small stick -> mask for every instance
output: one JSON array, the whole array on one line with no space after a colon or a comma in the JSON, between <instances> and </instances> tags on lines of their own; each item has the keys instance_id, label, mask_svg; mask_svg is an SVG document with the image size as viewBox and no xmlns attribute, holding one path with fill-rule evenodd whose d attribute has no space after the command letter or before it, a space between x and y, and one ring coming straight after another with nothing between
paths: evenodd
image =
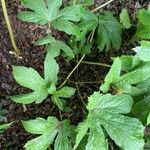
<instances>
[{"instance_id":1,"label":"small stick","mask_svg":"<svg viewBox=\"0 0 150 150\"><path fill-rule=\"evenodd\" d=\"M94 12L104 7L110 3L114 1L115 0L109 0L109 1L103 4L96 8L91 11L92 12Z\"/></svg>"},{"instance_id":2,"label":"small stick","mask_svg":"<svg viewBox=\"0 0 150 150\"><path fill-rule=\"evenodd\" d=\"M20 54L20 50L17 48L14 36L10 22L7 11L5 0L1 0L2 7L4 16L6 23L9 33L11 42L15 52L15 55L18 57Z\"/></svg>"},{"instance_id":3,"label":"small stick","mask_svg":"<svg viewBox=\"0 0 150 150\"><path fill-rule=\"evenodd\" d=\"M86 105L84 101L80 92L80 90L78 84L76 84L77 91L80 98L84 106L86 107Z\"/></svg>"}]
</instances>

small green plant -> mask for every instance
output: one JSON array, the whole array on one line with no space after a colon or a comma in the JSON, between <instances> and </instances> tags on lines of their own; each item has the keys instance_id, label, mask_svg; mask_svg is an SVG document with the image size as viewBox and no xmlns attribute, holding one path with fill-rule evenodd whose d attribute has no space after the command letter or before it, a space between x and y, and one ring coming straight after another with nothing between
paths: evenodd
<instances>
[{"instance_id":1,"label":"small green plant","mask_svg":"<svg viewBox=\"0 0 150 150\"><path fill-rule=\"evenodd\" d=\"M23 67L19 67L13 66L13 74L15 79L19 84L32 90L34 91L30 93L13 96L11 96L11 99L16 102L19 103L25 104L29 104L35 101L36 103L40 103L45 99L47 98L49 94L51 95L51 99L59 108L59 109L63 110L64 103L65 103L64 99L69 98L75 93L75 89L71 87L66 86L61 88L62 89L56 90L57 79L58 80L57 76L59 69L59 67L54 58L55 57L58 55L59 55L59 49L51 49L51 51L48 51L47 54L44 64L44 79L39 75L37 71L32 68Z\"/></svg>"},{"instance_id":2,"label":"small green plant","mask_svg":"<svg viewBox=\"0 0 150 150\"><path fill-rule=\"evenodd\" d=\"M62 0L55 0L57 1L52 0L48 0L46 4L44 1L45 0L22 0L22 5L25 7L30 9L32 11L26 11L19 13L18 17L23 21L31 22L41 24L47 24L48 22L49 26L51 26L61 31L63 31L67 33L67 34L71 34L77 36L81 35L80 34L80 32L78 28L75 24L72 23L72 21L76 21L75 22L80 20L80 16L79 14L80 10L80 6L76 5L70 6L63 9L60 9L60 8L62 4Z\"/></svg>"},{"instance_id":3,"label":"small green plant","mask_svg":"<svg viewBox=\"0 0 150 150\"><path fill-rule=\"evenodd\" d=\"M57 118L53 117L48 117L47 120L46 120L42 118L38 118L34 120L27 121L23 121L22 123L27 132L31 132L29 133L40 135L40 136L28 142L25 146L26 149L31 150L45 150L51 145L52 145L54 141L54 150L71 150L72 148L72 143L74 142L75 136L75 126L70 125L70 123L68 120L58 121Z\"/></svg>"},{"instance_id":4,"label":"small green plant","mask_svg":"<svg viewBox=\"0 0 150 150\"><path fill-rule=\"evenodd\" d=\"M64 119L60 116L61 122L55 117L49 116L46 121L44 118L38 118L34 120L22 121L22 123L26 131L40 136L27 142L25 145L26 150L45 150L49 148L56 150L109 150L109 146L113 148L109 141L110 137L122 150L142 150L145 144L144 137L144 125L149 124L150 102L150 41L142 41L140 46L138 46L133 49L136 53L135 56L131 55L125 55L118 57L112 58L113 63L109 71L104 80L104 82L100 87L100 91L93 93L88 99L88 104L84 104L88 112L85 117L84 121L75 126L71 124L69 120ZM54 28L65 32L71 36L69 41L67 44L55 38L51 35L40 38L34 45L46 45L46 57L44 63L44 77L41 77L37 71L31 68L20 66L13 66L13 74L16 81L21 85L32 90L32 92L13 96L10 97L14 102L25 104L29 104L33 102L40 103L49 96L51 101L57 106L61 115L61 111L65 111L66 103L65 99L71 97L75 92L75 88L69 87L65 85L70 77L82 62L86 54L90 54L92 51L92 45L96 46L101 51L108 51L112 47L117 50L120 50L121 42L122 30L130 28L131 24L127 10L125 8L120 15L120 23L113 15L113 14L107 11L100 13L94 13L98 8L94 9L94 11L90 11L87 6L93 5L93 0L74 0L69 3L73 6L68 6L62 9L62 0L47 0L46 2L43 0L22 0L22 5L30 10L19 13L18 17L24 21L48 25L50 29ZM58 85L58 78L59 66L56 60L60 53L69 60L76 58L78 62L61 85ZM139 10L138 16L139 24L136 33L137 37L143 40L149 37L142 33L149 30L149 21L147 22L149 10Z\"/></svg>"}]
</instances>

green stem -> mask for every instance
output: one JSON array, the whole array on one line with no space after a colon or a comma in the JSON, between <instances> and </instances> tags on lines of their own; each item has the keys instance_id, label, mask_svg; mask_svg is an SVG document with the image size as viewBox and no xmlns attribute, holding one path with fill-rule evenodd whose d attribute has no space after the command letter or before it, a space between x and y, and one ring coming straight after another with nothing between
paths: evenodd
<instances>
[{"instance_id":1,"label":"green stem","mask_svg":"<svg viewBox=\"0 0 150 150\"><path fill-rule=\"evenodd\" d=\"M74 6L76 4L76 0L74 0L73 3Z\"/></svg>"},{"instance_id":2,"label":"green stem","mask_svg":"<svg viewBox=\"0 0 150 150\"><path fill-rule=\"evenodd\" d=\"M85 64L94 65L106 67L110 68L111 66L111 65L103 63L92 62L88 61L83 61L80 63ZM75 60L75 62L76 62L76 61Z\"/></svg>"},{"instance_id":3,"label":"green stem","mask_svg":"<svg viewBox=\"0 0 150 150\"><path fill-rule=\"evenodd\" d=\"M58 88L59 89L64 86L67 81L78 67L81 63L85 56L85 54L84 54L74 68L69 74L64 81Z\"/></svg>"},{"instance_id":4,"label":"green stem","mask_svg":"<svg viewBox=\"0 0 150 150\"><path fill-rule=\"evenodd\" d=\"M101 81L82 81L84 82L80 81L77 81L77 82L69 80L67 81L70 82L74 84L78 84L76 85L81 84L98 84L103 82Z\"/></svg>"},{"instance_id":5,"label":"green stem","mask_svg":"<svg viewBox=\"0 0 150 150\"><path fill-rule=\"evenodd\" d=\"M11 42L15 52L15 54L18 58L20 54L20 51L17 47L14 36L10 22L7 11L5 0L1 0L2 7L4 16L8 30L10 37Z\"/></svg>"}]
</instances>

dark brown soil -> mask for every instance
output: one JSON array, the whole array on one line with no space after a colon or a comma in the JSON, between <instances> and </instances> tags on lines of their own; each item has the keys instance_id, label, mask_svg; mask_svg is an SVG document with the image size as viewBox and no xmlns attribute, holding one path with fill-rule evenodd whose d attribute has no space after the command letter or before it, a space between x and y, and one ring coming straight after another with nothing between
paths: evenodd
<instances>
[{"instance_id":1,"label":"dark brown soil","mask_svg":"<svg viewBox=\"0 0 150 150\"><path fill-rule=\"evenodd\" d=\"M20 4L19 0L12 0L7 3L8 12L9 14L16 38L18 46L21 50L22 58L18 59L9 53L12 49L2 12L2 10L0 7L0 73L0 102L4 108L10 112L6 115L8 123L9 122L15 121L11 128L6 131L2 134L0 134L0 150L19 150L23 149L23 145L33 137L25 131L21 125L20 121L23 120L32 119L36 117L42 117L46 118L50 115L53 115L59 118L59 113L57 108L51 103L49 97L42 103L37 105L35 104L27 105L27 110L25 113L22 105L14 103L9 97L11 95L27 92L27 89L23 88L17 84L13 78L11 70L13 65L18 65L29 66L34 68L39 71L40 74L43 75L43 63L45 55L44 47L35 47L34 42L40 37L45 35L49 32L47 26L39 26L22 22L17 19L16 15L22 8ZM123 54L132 54L131 48L134 47L134 43L130 44L129 41L134 33L135 28L133 28L127 32L123 33L123 46L119 52L112 51L108 54L100 53L93 49L92 55L86 57L85 60L97 62L97 61L106 63L111 64L111 57ZM82 82L87 81L94 81L101 82L108 70L107 68L82 64L81 64L78 71L80 73L75 72L70 79L72 81L78 81ZM70 118L72 123L76 124L80 121L82 121L86 112L82 102L77 92L68 102L68 106L72 107L72 112L68 113L62 113L63 118ZM119 14L122 8L127 7L134 21L136 10L137 12L137 7L147 7L149 0L141 0L139 4L133 0L119 0L109 5L105 9L112 11L117 15ZM62 82L75 65L74 62L65 63L67 62L61 56L58 60L60 65L59 84ZM85 103L87 102L87 99L90 94L99 89L100 83L95 83L93 84L79 84L80 92ZM51 32L55 37L64 41L67 40L67 36L62 33L55 31ZM102 4L106 0L95 0L95 4L98 5ZM73 87L77 87L71 82L66 83Z\"/></svg>"}]
</instances>

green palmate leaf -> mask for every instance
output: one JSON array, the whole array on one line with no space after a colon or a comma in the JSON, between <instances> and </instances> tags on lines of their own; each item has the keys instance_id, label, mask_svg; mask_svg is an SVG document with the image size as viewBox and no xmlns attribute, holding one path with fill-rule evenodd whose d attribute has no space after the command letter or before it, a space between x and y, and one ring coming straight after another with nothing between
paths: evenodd
<instances>
[{"instance_id":1,"label":"green palmate leaf","mask_svg":"<svg viewBox=\"0 0 150 150\"><path fill-rule=\"evenodd\" d=\"M107 150L108 148L108 144L106 140L105 139L105 138L102 128L100 127L101 126L93 123L91 129L90 127L90 131L87 145L86 146L86 150L97 150L99 149L103 150Z\"/></svg>"},{"instance_id":2,"label":"green palmate leaf","mask_svg":"<svg viewBox=\"0 0 150 150\"><path fill-rule=\"evenodd\" d=\"M131 96L125 94L123 95L116 95L112 96L111 94L102 95L97 92L96 92L91 96L89 98L89 102L87 108L90 112L91 111L96 108L99 109L97 108L103 109L107 109L111 111L115 110L115 113L122 113L124 114L129 113L133 104L133 98L132 100ZM125 107L122 107L123 106Z\"/></svg>"},{"instance_id":3,"label":"green palmate leaf","mask_svg":"<svg viewBox=\"0 0 150 150\"><path fill-rule=\"evenodd\" d=\"M31 133L34 134L39 134L41 135L36 138L27 142L24 147L27 149L25 150L45 150L55 141L54 149L59 150L65 150L62 148L66 148L66 150L72 150L72 142L74 138L74 126L71 126L69 121L65 120L63 122L59 122L55 117L48 117L48 119L46 120L42 118L38 118L34 120L24 121L22 121L24 127L26 131Z\"/></svg>"},{"instance_id":4,"label":"green palmate leaf","mask_svg":"<svg viewBox=\"0 0 150 150\"><path fill-rule=\"evenodd\" d=\"M22 67L18 66L13 66L13 75L15 79L17 82L18 83L23 86L29 88L33 90L40 90L46 87L47 83L38 73L37 71L32 68L29 68L21 66Z\"/></svg>"},{"instance_id":5,"label":"green palmate leaf","mask_svg":"<svg viewBox=\"0 0 150 150\"><path fill-rule=\"evenodd\" d=\"M133 114L136 114L136 117L140 119L144 124L146 124L147 118L150 112L150 95L146 96L144 98L140 97L139 98L138 102L137 99L136 97L135 99L136 103L134 104L133 111L132 109ZM143 93L145 94L144 91Z\"/></svg>"},{"instance_id":6,"label":"green palmate leaf","mask_svg":"<svg viewBox=\"0 0 150 150\"><path fill-rule=\"evenodd\" d=\"M58 44L60 48L61 49L62 49L66 56L71 57L69 58L74 58L74 54L71 48L63 42L61 41L59 41Z\"/></svg>"},{"instance_id":7,"label":"green palmate leaf","mask_svg":"<svg viewBox=\"0 0 150 150\"><path fill-rule=\"evenodd\" d=\"M114 73L112 72L116 72L116 70L114 66L115 65L117 69L117 64L119 65L120 63L116 63L116 59L115 59L114 58L114 63L107 76L106 77L105 82L100 88L103 92L107 92L109 88L110 84L111 85L115 88L117 92L123 92L128 93L135 96L136 95L143 93L145 91L144 87L141 92L140 90L136 85L149 79L150 77L150 71L149 62L146 63L141 60L136 56L134 57L127 56L123 56L117 59L120 59L121 62L121 70L127 72L120 76L112 74ZM114 80L110 79L113 78ZM120 68L119 66L118 69ZM115 79L114 77L115 75Z\"/></svg>"},{"instance_id":8,"label":"green palmate leaf","mask_svg":"<svg viewBox=\"0 0 150 150\"><path fill-rule=\"evenodd\" d=\"M133 150L137 149L138 150L142 150L142 149L144 145L143 135L144 131L144 127L143 127L141 122L139 122L139 120L115 114L117 115L114 118L114 113L112 114L106 114L102 112L102 113L99 114L99 118L102 114L107 119L102 121L102 125L103 125L110 136L116 143L117 145L121 147L125 150L127 150L129 149ZM109 123L108 121L109 119Z\"/></svg>"},{"instance_id":9,"label":"green palmate leaf","mask_svg":"<svg viewBox=\"0 0 150 150\"><path fill-rule=\"evenodd\" d=\"M74 54L72 49L62 41L56 40L51 36L47 36L42 38L41 38L34 44L37 45L42 45L49 44L48 49L48 51L51 51L51 56L55 57L59 55L60 51L60 50L64 50L62 51L66 54L65 55L71 58L74 58Z\"/></svg>"},{"instance_id":10,"label":"green palmate leaf","mask_svg":"<svg viewBox=\"0 0 150 150\"><path fill-rule=\"evenodd\" d=\"M66 150L64 149L68 150L72 150L72 146L67 137L66 133L62 132L60 133L59 133L55 142L55 150Z\"/></svg>"},{"instance_id":11,"label":"green palmate leaf","mask_svg":"<svg viewBox=\"0 0 150 150\"><path fill-rule=\"evenodd\" d=\"M31 68L23 67L15 67L14 65L13 70L13 74L16 81L21 85L25 87L29 88L33 90L33 92L25 94L16 95L14 96L10 96L10 98L14 101L18 103L28 104L33 102L36 101L36 103L39 103L43 101L48 95L47 89L48 87L48 82L41 77L38 73L38 72Z\"/></svg>"},{"instance_id":12,"label":"green palmate leaf","mask_svg":"<svg viewBox=\"0 0 150 150\"><path fill-rule=\"evenodd\" d=\"M128 72L137 68L141 65L142 65L143 62L137 57L129 55L123 55L120 57L119 58L121 62L121 70L127 72Z\"/></svg>"},{"instance_id":13,"label":"green palmate leaf","mask_svg":"<svg viewBox=\"0 0 150 150\"><path fill-rule=\"evenodd\" d=\"M62 88L55 93L57 96L65 98L70 98L73 94L74 96L74 94L76 90L77 89L73 89L75 88L65 86L65 87Z\"/></svg>"},{"instance_id":14,"label":"green palmate leaf","mask_svg":"<svg viewBox=\"0 0 150 150\"><path fill-rule=\"evenodd\" d=\"M130 112L131 109L133 104L133 100L131 96L123 94L124 95L116 95L114 96L110 94L103 95L97 92L95 92L89 99L89 104L88 102L87 109L89 110L89 114L87 118L88 121L83 124L82 127L80 124L80 129L85 129L84 132L82 130L78 130L78 136L77 134L75 149L78 145L88 130L89 128L89 139L86 147L88 150L91 148L94 150L102 149L104 150L108 150L108 144L105 136L104 135L103 131L101 128L101 124L110 136L116 143L120 147L125 150L130 150L128 149L135 150L142 150L144 146L143 133L144 135L144 128L141 122L137 119L131 118L125 116L121 114L126 114ZM98 140L97 138L99 138L99 142ZM92 142L90 141L95 140Z\"/></svg>"},{"instance_id":15,"label":"green palmate leaf","mask_svg":"<svg viewBox=\"0 0 150 150\"><path fill-rule=\"evenodd\" d=\"M81 39L86 36L87 33L96 29L98 25L98 17L94 14L84 9L83 8L81 12L82 14L82 18L83 22L82 20L80 24L79 22L79 26L81 33Z\"/></svg>"},{"instance_id":16,"label":"green palmate leaf","mask_svg":"<svg viewBox=\"0 0 150 150\"><path fill-rule=\"evenodd\" d=\"M57 17L59 10L59 9L62 4L62 0L58 0L56 1L52 0L48 0L48 5L47 3L48 7L48 14L50 17L49 16L50 19L48 20L52 20L51 21L57 18Z\"/></svg>"},{"instance_id":17,"label":"green palmate leaf","mask_svg":"<svg viewBox=\"0 0 150 150\"><path fill-rule=\"evenodd\" d=\"M24 145L26 146L24 146L26 150L38 150L36 149L41 150L46 150L52 143L57 133L57 131L54 131L50 134L45 134L38 137L34 139L29 141L29 142Z\"/></svg>"},{"instance_id":18,"label":"green palmate leaf","mask_svg":"<svg viewBox=\"0 0 150 150\"><path fill-rule=\"evenodd\" d=\"M29 88L33 90L34 91L26 94L23 94L12 96L9 97L14 101L18 103L27 104L29 104L35 101L36 103L40 103L45 99L47 98L50 93L52 95L52 99L51 100L57 105L59 109L63 110L63 109L65 102L62 98L68 98L72 96L75 92L75 89L70 87L64 87L61 89L57 91L56 88L58 77L57 77L59 69L59 65L57 63L55 59L55 57L59 55L60 51L60 46L65 51L69 53L70 49L65 45L63 45L63 43L59 41L58 43L57 41L57 45L52 46L52 49L48 50L45 61L44 62L44 80L38 73L38 72L31 68L23 67L13 67L13 71L14 77L19 84L25 87ZM45 37L45 38L38 41L37 44L41 44L50 43L53 41L55 41L55 39L51 37ZM70 54L67 55L71 55L71 52Z\"/></svg>"},{"instance_id":19,"label":"green palmate leaf","mask_svg":"<svg viewBox=\"0 0 150 150\"><path fill-rule=\"evenodd\" d=\"M149 60L150 62L150 42L148 41L142 41L141 44L141 46L138 46L133 49L137 54L136 56L139 57L140 60L148 62Z\"/></svg>"},{"instance_id":20,"label":"green palmate leaf","mask_svg":"<svg viewBox=\"0 0 150 150\"><path fill-rule=\"evenodd\" d=\"M39 45L52 44L56 42L55 38L51 36L47 36L43 37L39 39L35 42L35 45Z\"/></svg>"},{"instance_id":21,"label":"green palmate leaf","mask_svg":"<svg viewBox=\"0 0 150 150\"><path fill-rule=\"evenodd\" d=\"M35 23L44 24L49 23L55 28L61 31L63 31L69 34L73 34L74 35L79 36L80 33L79 30L71 21L79 21L81 16L80 17L80 12L81 6L77 5L70 6L60 10L60 6L62 5L62 0L47 0L47 2L46 2L43 0L31 0L33 1L27 0L22 0L22 5L25 7L30 9L32 11L24 11L20 13L19 13L18 17L23 21L31 22Z\"/></svg>"},{"instance_id":22,"label":"green palmate leaf","mask_svg":"<svg viewBox=\"0 0 150 150\"><path fill-rule=\"evenodd\" d=\"M80 16L81 18L80 13L80 12L82 8L80 5L74 5L72 6L66 7L60 11L60 15L61 19L75 21L80 21Z\"/></svg>"},{"instance_id":23,"label":"green palmate leaf","mask_svg":"<svg viewBox=\"0 0 150 150\"><path fill-rule=\"evenodd\" d=\"M56 86L53 82L48 89L48 93L53 95L56 91Z\"/></svg>"},{"instance_id":24,"label":"green palmate leaf","mask_svg":"<svg viewBox=\"0 0 150 150\"><path fill-rule=\"evenodd\" d=\"M24 147L27 149L25 150L38 150L36 149L42 150L46 150L53 142L55 137L58 132L58 130L56 129L59 123L57 119L54 117L48 117L48 119L47 120L40 118L35 119L37 120L24 121L22 122L25 129L27 131L33 134L42 134L42 135L26 143Z\"/></svg>"},{"instance_id":25,"label":"green palmate leaf","mask_svg":"<svg viewBox=\"0 0 150 150\"><path fill-rule=\"evenodd\" d=\"M56 95L54 95L56 94L52 95L51 99L53 103L55 103L58 107L60 110L64 110L63 109L64 104L62 99Z\"/></svg>"},{"instance_id":26,"label":"green palmate leaf","mask_svg":"<svg viewBox=\"0 0 150 150\"><path fill-rule=\"evenodd\" d=\"M127 84L125 85L129 84L133 85L144 81L145 80L147 80L150 76L150 66L149 68L150 63L147 63L143 65L142 66L132 71L121 76L117 82L116 80L116 85L121 86L123 86L124 83L124 85Z\"/></svg>"},{"instance_id":27,"label":"green palmate leaf","mask_svg":"<svg viewBox=\"0 0 150 150\"><path fill-rule=\"evenodd\" d=\"M51 56L49 57L49 55L48 53L45 61L45 79L42 78L38 73L38 72L31 68L23 67L13 67L13 74L16 81L21 85L25 87L29 88L33 90L33 92L25 94L22 94L9 97L14 101L18 103L28 104L33 102L36 101L36 103L41 103L46 97L47 99L48 93L49 85L53 85L52 82L56 83L57 79L57 70L58 70L56 61ZM53 64L52 68L50 63L49 65L49 61ZM49 58L51 59L48 61L47 59Z\"/></svg>"},{"instance_id":28,"label":"green palmate leaf","mask_svg":"<svg viewBox=\"0 0 150 150\"><path fill-rule=\"evenodd\" d=\"M75 40L71 38L69 42L71 47L72 47L73 50L76 55L79 54L84 55L85 54L89 54L91 51L92 47L92 43L90 43L85 39L87 38L84 38L80 41L75 41Z\"/></svg>"},{"instance_id":29,"label":"green palmate leaf","mask_svg":"<svg viewBox=\"0 0 150 150\"><path fill-rule=\"evenodd\" d=\"M23 94L16 95L14 96L10 96L10 97L14 102L19 103L25 104L29 104L35 101L37 102L35 103L41 103L46 97L47 99L48 93L46 90L39 90L41 91L36 91L31 93Z\"/></svg>"},{"instance_id":30,"label":"green palmate leaf","mask_svg":"<svg viewBox=\"0 0 150 150\"><path fill-rule=\"evenodd\" d=\"M65 120L63 122L63 127L60 132L59 132L55 141L55 146L54 144L55 149L53 150L73 150L72 145L73 142L74 144L74 137L75 139L74 130L75 129L74 126L70 126L70 122Z\"/></svg>"},{"instance_id":31,"label":"green palmate leaf","mask_svg":"<svg viewBox=\"0 0 150 150\"><path fill-rule=\"evenodd\" d=\"M53 56L50 51L48 51L44 62L44 76L45 80L51 82L49 83L53 83L56 84L58 79L57 80L57 75L59 70L59 66Z\"/></svg>"},{"instance_id":32,"label":"green palmate leaf","mask_svg":"<svg viewBox=\"0 0 150 150\"><path fill-rule=\"evenodd\" d=\"M58 123L58 120L54 117L48 117L48 119L46 120L42 118L38 118L35 120L26 121L22 121L22 123L26 131L31 133L34 134L46 134L48 132L52 132L54 128L55 128Z\"/></svg>"},{"instance_id":33,"label":"green palmate leaf","mask_svg":"<svg viewBox=\"0 0 150 150\"><path fill-rule=\"evenodd\" d=\"M75 90L74 88L65 86L66 87L64 87L59 90L54 92L52 97L52 101L59 107L59 109L63 110L64 106L64 98L70 98L73 94L74 96Z\"/></svg>"},{"instance_id":34,"label":"green palmate leaf","mask_svg":"<svg viewBox=\"0 0 150 150\"><path fill-rule=\"evenodd\" d=\"M143 90L143 94L148 95L150 94L150 78L148 78L148 79L142 82L138 83L136 87L139 88L142 92Z\"/></svg>"},{"instance_id":35,"label":"green palmate leaf","mask_svg":"<svg viewBox=\"0 0 150 150\"><path fill-rule=\"evenodd\" d=\"M104 93L107 92L108 92L110 85L111 84L115 83L119 78L120 77L121 69L121 60L119 58L115 58L114 62L109 72L105 78L105 84L103 84L100 88L100 90L104 92Z\"/></svg>"},{"instance_id":36,"label":"green palmate leaf","mask_svg":"<svg viewBox=\"0 0 150 150\"><path fill-rule=\"evenodd\" d=\"M142 9L141 11L140 9L137 16L139 23L136 34L137 37L146 39L150 39L150 8L149 6L148 10Z\"/></svg>"},{"instance_id":37,"label":"green palmate leaf","mask_svg":"<svg viewBox=\"0 0 150 150\"><path fill-rule=\"evenodd\" d=\"M123 9L120 15L120 21L126 29L129 29L131 26L129 15L127 9Z\"/></svg>"},{"instance_id":38,"label":"green palmate leaf","mask_svg":"<svg viewBox=\"0 0 150 150\"><path fill-rule=\"evenodd\" d=\"M59 19L55 20L52 24L54 27L55 28L58 30L66 32L67 34L71 34L76 36L77 37L80 35L80 31L79 31L78 27L71 22L67 20Z\"/></svg>"},{"instance_id":39,"label":"green palmate leaf","mask_svg":"<svg viewBox=\"0 0 150 150\"><path fill-rule=\"evenodd\" d=\"M93 30L97 29L97 35L96 33L97 38L97 42L99 50L101 51L105 50L108 51L112 45L117 51L120 48L121 44L121 43L122 25L114 18L112 14L108 12L103 12L105 13L98 16L98 17L92 13L89 12L85 10L82 10L81 13L82 13L82 17L83 21L79 24L79 26L81 33L82 36L80 37L84 37L90 31L95 31Z\"/></svg>"},{"instance_id":40,"label":"green palmate leaf","mask_svg":"<svg viewBox=\"0 0 150 150\"><path fill-rule=\"evenodd\" d=\"M88 118L87 117L87 121L86 119L85 122L80 123L77 128L77 131L78 133L76 137L76 141L74 146L74 150L77 149L77 148L84 137L87 133L88 129L89 129L90 125Z\"/></svg>"},{"instance_id":41,"label":"green palmate leaf","mask_svg":"<svg viewBox=\"0 0 150 150\"><path fill-rule=\"evenodd\" d=\"M117 87L122 88L122 90L126 93L130 93L130 94L135 96L136 95L140 93L140 91L139 90L134 88L133 86L137 85L138 83L143 82L150 78L149 74L150 68L149 66L150 64L148 63L132 71L121 76L119 80L115 82L117 83L113 84Z\"/></svg>"},{"instance_id":42,"label":"green palmate leaf","mask_svg":"<svg viewBox=\"0 0 150 150\"><path fill-rule=\"evenodd\" d=\"M61 5L62 4L62 0L58 0L56 1L52 0L48 0L48 4L47 6L49 7L46 7L46 3L42 0L31 0L33 1L27 0L22 0L22 4L23 6L32 10L33 10L34 14L40 18L40 17L44 19L42 21L44 22L37 22L39 23L43 23L43 24L53 20L57 17L57 13L59 12L59 9L58 9ZM26 20L24 18L24 14L25 16L24 12L22 12L17 16L24 21L30 21L32 22L32 20L31 20L26 17L28 19Z\"/></svg>"},{"instance_id":43,"label":"green palmate leaf","mask_svg":"<svg viewBox=\"0 0 150 150\"><path fill-rule=\"evenodd\" d=\"M117 50L120 48L121 44L121 40L122 28L121 24L116 20L118 19L115 19L111 13L107 12L105 12L104 15L100 15L99 18L99 22L97 38L98 48L99 46L100 51L103 51L105 48L107 52L109 50L111 45Z\"/></svg>"}]
</instances>

